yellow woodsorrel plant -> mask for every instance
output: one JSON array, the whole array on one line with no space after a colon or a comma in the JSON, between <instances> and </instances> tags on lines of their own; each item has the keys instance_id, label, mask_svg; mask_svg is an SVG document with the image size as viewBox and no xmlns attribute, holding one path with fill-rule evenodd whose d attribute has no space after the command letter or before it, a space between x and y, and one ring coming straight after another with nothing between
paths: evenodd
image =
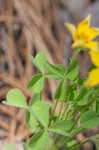
<instances>
[{"instance_id":1,"label":"yellow woodsorrel plant","mask_svg":"<svg viewBox=\"0 0 99 150\"><path fill-rule=\"evenodd\" d=\"M93 141L96 145L99 150L99 134L94 135L90 137L88 137L80 143L77 142L76 137L79 133L82 133L94 127L99 126L99 85L98 87L99 81L99 57L98 42L92 39L99 34L98 29L90 27L90 16L89 16L77 26L77 30L73 25L66 24L72 34L74 42L72 46L78 48L74 52L69 65L67 69L63 64L54 65L49 62L46 57L45 53L43 52L38 53L35 58L31 55L30 58L34 65L39 69L41 73L34 75L29 82L27 86L28 90L33 90L33 96L31 100L31 104L27 105L25 97L19 89L13 89L7 93L7 101L4 103L6 104L26 109L26 122L29 130L33 135L32 137L28 137L25 143L23 144L24 150L59 150L62 146L66 150L80 150L80 147L84 144L89 141ZM88 80L79 76L79 72L78 59L77 61L76 56L81 49L91 49L89 51L92 61L96 67L92 71L92 67L91 67ZM43 99L44 80L45 80L50 78L54 80L59 80L59 84L55 92L54 96L55 102L54 107L44 102ZM59 112L56 112L57 104L60 103ZM68 86L68 80L70 84Z\"/></svg>"}]
</instances>

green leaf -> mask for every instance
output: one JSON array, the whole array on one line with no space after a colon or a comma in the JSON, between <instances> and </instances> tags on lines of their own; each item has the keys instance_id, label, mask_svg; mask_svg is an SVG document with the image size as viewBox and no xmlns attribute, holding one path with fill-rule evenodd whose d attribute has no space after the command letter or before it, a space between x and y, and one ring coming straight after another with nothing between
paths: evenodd
<instances>
[{"instance_id":1,"label":"green leaf","mask_svg":"<svg viewBox=\"0 0 99 150\"><path fill-rule=\"evenodd\" d=\"M32 138L30 140L29 145L30 147L34 147L36 143L40 138L40 136L41 138L44 132L42 129L41 131L37 133L37 134L32 136Z\"/></svg>"},{"instance_id":2,"label":"green leaf","mask_svg":"<svg viewBox=\"0 0 99 150\"><path fill-rule=\"evenodd\" d=\"M77 67L76 67L70 72L65 76L70 80L73 81L77 78L79 69L78 65Z\"/></svg>"},{"instance_id":3,"label":"green leaf","mask_svg":"<svg viewBox=\"0 0 99 150\"><path fill-rule=\"evenodd\" d=\"M90 93L87 93L83 98L83 99L77 102L78 105L86 105L87 104Z\"/></svg>"},{"instance_id":4,"label":"green leaf","mask_svg":"<svg viewBox=\"0 0 99 150\"><path fill-rule=\"evenodd\" d=\"M44 87L44 77L42 76L43 77L39 80L38 81L34 86L33 88L34 92L34 93L38 93L42 92L42 91Z\"/></svg>"},{"instance_id":5,"label":"green leaf","mask_svg":"<svg viewBox=\"0 0 99 150\"><path fill-rule=\"evenodd\" d=\"M42 78L42 74L37 74L33 76L29 82L27 88L29 89L33 89L34 85Z\"/></svg>"},{"instance_id":6,"label":"green leaf","mask_svg":"<svg viewBox=\"0 0 99 150\"><path fill-rule=\"evenodd\" d=\"M87 94L88 90L86 87L82 87L80 90L80 92L77 98L76 97L76 101L78 101L82 99L83 99L83 97Z\"/></svg>"},{"instance_id":7,"label":"green leaf","mask_svg":"<svg viewBox=\"0 0 99 150\"><path fill-rule=\"evenodd\" d=\"M47 62L46 56L44 52L41 52L37 54L35 58L32 56L30 56L30 58L34 65L43 73L45 73L46 69L46 60Z\"/></svg>"},{"instance_id":8,"label":"green leaf","mask_svg":"<svg viewBox=\"0 0 99 150\"><path fill-rule=\"evenodd\" d=\"M71 128L73 124L72 120L62 120L56 123L52 126L51 127L50 129L49 127L49 131L51 131L58 134L66 136L68 136L69 138L70 134L69 132L68 132Z\"/></svg>"},{"instance_id":9,"label":"green leaf","mask_svg":"<svg viewBox=\"0 0 99 150\"><path fill-rule=\"evenodd\" d=\"M27 108L26 100L22 92L18 89L13 89L9 91L7 95L7 101L3 103L5 104L18 107Z\"/></svg>"},{"instance_id":10,"label":"green leaf","mask_svg":"<svg viewBox=\"0 0 99 150\"><path fill-rule=\"evenodd\" d=\"M77 59L73 59L70 63L68 69L67 74L73 70L77 65L78 64L78 60Z\"/></svg>"},{"instance_id":11,"label":"green leaf","mask_svg":"<svg viewBox=\"0 0 99 150\"><path fill-rule=\"evenodd\" d=\"M90 94L91 96L92 90L85 87L82 87L80 90L80 92L78 96L76 97L76 101L78 105L83 105L87 104Z\"/></svg>"},{"instance_id":12,"label":"green leaf","mask_svg":"<svg viewBox=\"0 0 99 150\"><path fill-rule=\"evenodd\" d=\"M33 104L35 105L31 106L30 107L29 109L30 111L34 116L40 123L42 126L47 127L48 126L49 118L49 108L44 102L40 101L37 102Z\"/></svg>"},{"instance_id":13,"label":"green leaf","mask_svg":"<svg viewBox=\"0 0 99 150\"><path fill-rule=\"evenodd\" d=\"M40 93L34 93L33 97L32 95L32 100L31 104L32 106L35 102L40 101Z\"/></svg>"},{"instance_id":14,"label":"green leaf","mask_svg":"<svg viewBox=\"0 0 99 150\"><path fill-rule=\"evenodd\" d=\"M70 63L67 71L66 76L65 74L66 78L67 78L72 81L73 81L77 78L79 69L80 68L76 65L78 64L78 60L77 59L73 59Z\"/></svg>"},{"instance_id":15,"label":"green leaf","mask_svg":"<svg viewBox=\"0 0 99 150\"><path fill-rule=\"evenodd\" d=\"M42 74L38 74L34 76L33 76L31 80L30 80L28 85L27 88L31 90L33 89L34 91L34 93L39 93L43 90L44 84L44 78Z\"/></svg>"},{"instance_id":16,"label":"green leaf","mask_svg":"<svg viewBox=\"0 0 99 150\"><path fill-rule=\"evenodd\" d=\"M46 62L46 64L48 71L53 72L51 73L57 74L57 77L58 75L60 79L63 79L64 78L64 74L60 72L60 69L56 66L53 65L48 62Z\"/></svg>"},{"instance_id":17,"label":"green leaf","mask_svg":"<svg viewBox=\"0 0 99 150\"><path fill-rule=\"evenodd\" d=\"M81 126L84 128L92 128L99 125L99 118L96 113L97 112L92 111L88 111L84 113L83 113L80 119Z\"/></svg>"},{"instance_id":18,"label":"green leaf","mask_svg":"<svg viewBox=\"0 0 99 150\"><path fill-rule=\"evenodd\" d=\"M46 150L46 148L48 144L49 138L48 132L46 131L42 131L37 134L38 135L33 136L29 144L29 145L32 149L33 150Z\"/></svg>"},{"instance_id":19,"label":"green leaf","mask_svg":"<svg viewBox=\"0 0 99 150\"><path fill-rule=\"evenodd\" d=\"M39 125L37 121L33 115L32 116L32 112L31 114L28 110L26 113L26 122L28 127L33 133L37 131L38 129L38 125Z\"/></svg>"},{"instance_id":20,"label":"green leaf","mask_svg":"<svg viewBox=\"0 0 99 150\"><path fill-rule=\"evenodd\" d=\"M15 148L14 143L10 143L6 145L5 150L15 150Z\"/></svg>"},{"instance_id":21,"label":"green leaf","mask_svg":"<svg viewBox=\"0 0 99 150\"><path fill-rule=\"evenodd\" d=\"M55 73L51 72L47 72L46 74L46 78L52 78L50 79L60 80L62 78L60 76Z\"/></svg>"},{"instance_id":22,"label":"green leaf","mask_svg":"<svg viewBox=\"0 0 99 150\"><path fill-rule=\"evenodd\" d=\"M66 66L62 64L57 64L56 66L58 70L60 70L61 73L65 75L66 71Z\"/></svg>"},{"instance_id":23,"label":"green leaf","mask_svg":"<svg viewBox=\"0 0 99 150\"><path fill-rule=\"evenodd\" d=\"M59 85L57 89L56 90L55 95L55 99L62 101L64 101L66 96L66 84L67 80L62 80Z\"/></svg>"},{"instance_id":24,"label":"green leaf","mask_svg":"<svg viewBox=\"0 0 99 150\"><path fill-rule=\"evenodd\" d=\"M75 140L71 140L73 141L70 141L65 145L69 148L75 145L76 143L77 145L77 141Z\"/></svg>"},{"instance_id":25,"label":"green leaf","mask_svg":"<svg viewBox=\"0 0 99 150\"><path fill-rule=\"evenodd\" d=\"M80 78L78 77L76 81L76 84L81 87L82 86L83 86L85 82L87 79L88 78Z\"/></svg>"},{"instance_id":26,"label":"green leaf","mask_svg":"<svg viewBox=\"0 0 99 150\"><path fill-rule=\"evenodd\" d=\"M45 73L46 69L46 60L47 62L46 56L44 52L41 52L37 54L35 60L39 68L42 73Z\"/></svg>"},{"instance_id":27,"label":"green leaf","mask_svg":"<svg viewBox=\"0 0 99 150\"><path fill-rule=\"evenodd\" d=\"M59 80L63 78L57 74L55 70L55 72L50 72L50 71L46 73L46 77L49 78L50 78L54 79ZM66 72L66 68L65 65L61 64L59 64L55 66L58 71L59 72L63 75L65 76Z\"/></svg>"}]
</instances>

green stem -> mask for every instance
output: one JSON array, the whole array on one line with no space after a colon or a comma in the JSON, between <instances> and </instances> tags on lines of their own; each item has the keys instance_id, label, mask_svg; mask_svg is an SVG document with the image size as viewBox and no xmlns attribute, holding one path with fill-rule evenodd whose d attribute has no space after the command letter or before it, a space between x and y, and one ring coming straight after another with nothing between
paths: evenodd
<instances>
[{"instance_id":1,"label":"green stem","mask_svg":"<svg viewBox=\"0 0 99 150\"><path fill-rule=\"evenodd\" d=\"M52 149L53 150L58 150L58 148L55 144Z\"/></svg>"},{"instance_id":2,"label":"green stem","mask_svg":"<svg viewBox=\"0 0 99 150\"><path fill-rule=\"evenodd\" d=\"M26 144L29 145L29 130L27 126L27 131L26 140Z\"/></svg>"},{"instance_id":3,"label":"green stem","mask_svg":"<svg viewBox=\"0 0 99 150\"><path fill-rule=\"evenodd\" d=\"M68 105L69 106L66 111L65 114L64 119L65 117L65 121L66 119L67 121L68 113L71 107Z\"/></svg>"},{"instance_id":4,"label":"green stem","mask_svg":"<svg viewBox=\"0 0 99 150\"><path fill-rule=\"evenodd\" d=\"M50 118L49 125L50 126L52 118L54 117L56 108L58 103L58 100L56 100L56 101L53 108L52 113Z\"/></svg>"},{"instance_id":5,"label":"green stem","mask_svg":"<svg viewBox=\"0 0 99 150\"><path fill-rule=\"evenodd\" d=\"M67 102L64 109L62 116L62 119L66 118L65 117L65 115L67 111L68 105L70 103Z\"/></svg>"},{"instance_id":6,"label":"green stem","mask_svg":"<svg viewBox=\"0 0 99 150\"><path fill-rule=\"evenodd\" d=\"M71 127L70 131L72 131L72 130L75 126L80 118L83 112L81 112L78 116L74 122L73 126Z\"/></svg>"},{"instance_id":7,"label":"green stem","mask_svg":"<svg viewBox=\"0 0 99 150\"><path fill-rule=\"evenodd\" d=\"M53 142L52 138L50 137L48 145L46 150L50 150L51 148L51 146Z\"/></svg>"},{"instance_id":8,"label":"green stem","mask_svg":"<svg viewBox=\"0 0 99 150\"><path fill-rule=\"evenodd\" d=\"M42 100L43 90L40 92L40 100Z\"/></svg>"},{"instance_id":9,"label":"green stem","mask_svg":"<svg viewBox=\"0 0 99 150\"><path fill-rule=\"evenodd\" d=\"M62 100L60 107L59 113L57 119L58 121L60 119L63 108L64 104L64 102Z\"/></svg>"},{"instance_id":10,"label":"green stem","mask_svg":"<svg viewBox=\"0 0 99 150\"><path fill-rule=\"evenodd\" d=\"M56 136L54 134L54 139L52 140L54 140L51 150L58 150L59 149L56 143Z\"/></svg>"},{"instance_id":11,"label":"green stem","mask_svg":"<svg viewBox=\"0 0 99 150\"><path fill-rule=\"evenodd\" d=\"M77 48L74 52L72 56L72 59L70 60L72 60L76 57L79 52L80 52L81 48Z\"/></svg>"}]
</instances>

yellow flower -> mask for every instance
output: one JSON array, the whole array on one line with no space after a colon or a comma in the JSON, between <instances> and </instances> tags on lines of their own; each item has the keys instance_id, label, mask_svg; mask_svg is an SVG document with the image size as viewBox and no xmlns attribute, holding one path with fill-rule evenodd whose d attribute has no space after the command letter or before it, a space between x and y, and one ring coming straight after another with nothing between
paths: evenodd
<instances>
[{"instance_id":1,"label":"yellow flower","mask_svg":"<svg viewBox=\"0 0 99 150\"><path fill-rule=\"evenodd\" d=\"M90 23L91 15L88 15L85 19L78 24L77 28L75 28L75 26L71 24L65 23L65 24L71 33L73 38L74 43L72 44L72 48L79 47L85 48L89 48L89 49L97 51L98 49L98 42L94 41L92 41L98 34L99 36L99 29L97 28L90 27Z\"/></svg>"},{"instance_id":2,"label":"yellow flower","mask_svg":"<svg viewBox=\"0 0 99 150\"><path fill-rule=\"evenodd\" d=\"M91 71L88 78L87 82L84 84L87 86L94 86L99 84L99 51L92 51L91 49L90 53L91 59L93 63L96 67L96 68Z\"/></svg>"}]
</instances>

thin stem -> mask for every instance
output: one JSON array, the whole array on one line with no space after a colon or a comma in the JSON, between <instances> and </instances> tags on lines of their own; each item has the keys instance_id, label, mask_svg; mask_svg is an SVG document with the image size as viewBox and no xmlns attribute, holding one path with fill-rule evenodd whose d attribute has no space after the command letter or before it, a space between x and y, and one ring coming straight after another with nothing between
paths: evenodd
<instances>
[{"instance_id":1,"label":"thin stem","mask_svg":"<svg viewBox=\"0 0 99 150\"><path fill-rule=\"evenodd\" d=\"M67 109L65 113L65 117L64 115L65 121L67 119L68 113L71 107L68 103L68 107L69 106Z\"/></svg>"},{"instance_id":2,"label":"thin stem","mask_svg":"<svg viewBox=\"0 0 99 150\"><path fill-rule=\"evenodd\" d=\"M62 116L62 119L64 119L68 106L69 103L67 102L64 109Z\"/></svg>"},{"instance_id":3,"label":"thin stem","mask_svg":"<svg viewBox=\"0 0 99 150\"><path fill-rule=\"evenodd\" d=\"M46 150L50 150L51 148L51 146L53 141L51 137L49 140L49 142Z\"/></svg>"},{"instance_id":4,"label":"thin stem","mask_svg":"<svg viewBox=\"0 0 99 150\"><path fill-rule=\"evenodd\" d=\"M52 150L58 150L58 148L55 144L54 147L53 146Z\"/></svg>"},{"instance_id":5,"label":"thin stem","mask_svg":"<svg viewBox=\"0 0 99 150\"><path fill-rule=\"evenodd\" d=\"M81 48L77 48L74 52L72 58L72 60L76 57L79 52L80 52Z\"/></svg>"},{"instance_id":6,"label":"thin stem","mask_svg":"<svg viewBox=\"0 0 99 150\"><path fill-rule=\"evenodd\" d=\"M42 100L43 90L40 92L40 100Z\"/></svg>"},{"instance_id":7,"label":"thin stem","mask_svg":"<svg viewBox=\"0 0 99 150\"><path fill-rule=\"evenodd\" d=\"M50 126L52 118L54 117L55 112L58 102L58 100L56 100L56 101L53 108L52 113L50 118L49 125Z\"/></svg>"},{"instance_id":8,"label":"thin stem","mask_svg":"<svg viewBox=\"0 0 99 150\"><path fill-rule=\"evenodd\" d=\"M72 131L72 130L75 126L80 118L83 112L81 112L78 116L74 122L74 123L71 128L70 131Z\"/></svg>"},{"instance_id":9,"label":"thin stem","mask_svg":"<svg viewBox=\"0 0 99 150\"><path fill-rule=\"evenodd\" d=\"M51 149L54 150L58 150L58 145L57 147L56 140L57 137L54 133L53 137L53 141L54 141Z\"/></svg>"},{"instance_id":10,"label":"thin stem","mask_svg":"<svg viewBox=\"0 0 99 150\"><path fill-rule=\"evenodd\" d=\"M27 146L29 143L29 130L27 126L27 130L26 141Z\"/></svg>"},{"instance_id":11,"label":"thin stem","mask_svg":"<svg viewBox=\"0 0 99 150\"><path fill-rule=\"evenodd\" d=\"M62 100L59 112L57 119L58 120L59 120L63 109L64 102Z\"/></svg>"}]
</instances>

